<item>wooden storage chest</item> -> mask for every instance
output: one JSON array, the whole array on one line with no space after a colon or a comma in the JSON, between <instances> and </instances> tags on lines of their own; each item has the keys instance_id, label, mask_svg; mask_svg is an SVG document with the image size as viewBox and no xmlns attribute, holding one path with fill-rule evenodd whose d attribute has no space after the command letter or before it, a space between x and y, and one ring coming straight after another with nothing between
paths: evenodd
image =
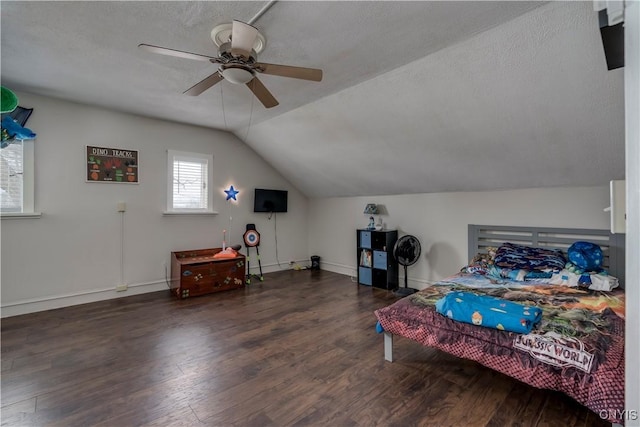
<instances>
[{"instance_id":1,"label":"wooden storage chest","mask_svg":"<svg viewBox=\"0 0 640 427\"><path fill-rule=\"evenodd\" d=\"M215 253L222 252L222 248L214 248L172 252L171 277L171 292L180 299L195 296L233 289L242 288L245 282L245 255L239 254L234 258L214 258Z\"/></svg>"}]
</instances>

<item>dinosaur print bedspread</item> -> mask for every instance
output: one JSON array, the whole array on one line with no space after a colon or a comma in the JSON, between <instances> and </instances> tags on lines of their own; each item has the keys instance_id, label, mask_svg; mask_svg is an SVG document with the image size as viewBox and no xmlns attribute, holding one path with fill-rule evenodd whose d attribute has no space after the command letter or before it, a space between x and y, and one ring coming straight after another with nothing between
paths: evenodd
<instances>
[{"instance_id":1,"label":"dinosaur print bedspread","mask_svg":"<svg viewBox=\"0 0 640 427\"><path fill-rule=\"evenodd\" d=\"M479 275L460 273L375 312L380 324L385 331L414 340L424 345L437 348L458 357L472 360L538 388L557 390L563 392L598 414L613 422L622 423L621 416L624 406L624 291L617 289L611 292L600 292L554 285L527 285L520 282L496 284ZM435 312L435 302L452 291L469 291L538 307L543 311L542 320L530 334L519 334L455 321Z\"/></svg>"}]
</instances>

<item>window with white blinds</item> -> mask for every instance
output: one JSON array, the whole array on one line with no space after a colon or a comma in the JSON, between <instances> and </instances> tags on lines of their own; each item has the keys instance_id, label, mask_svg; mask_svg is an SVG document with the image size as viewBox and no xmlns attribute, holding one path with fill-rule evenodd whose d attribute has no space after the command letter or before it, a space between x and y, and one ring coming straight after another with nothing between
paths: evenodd
<instances>
[{"instance_id":1,"label":"window with white blinds","mask_svg":"<svg viewBox=\"0 0 640 427\"><path fill-rule=\"evenodd\" d=\"M172 212L212 212L212 170L213 156L209 155L168 150L168 157L168 210Z\"/></svg>"},{"instance_id":2,"label":"window with white blinds","mask_svg":"<svg viewBox=\"0 0 640 427\"><path fill-rule=\"evenodd\" d=\"M33 140L14 140L8 145L0 149L0 212L5 213L33 213L33 177L34 173L33 148Z\"/></svg>"}]
</instances>

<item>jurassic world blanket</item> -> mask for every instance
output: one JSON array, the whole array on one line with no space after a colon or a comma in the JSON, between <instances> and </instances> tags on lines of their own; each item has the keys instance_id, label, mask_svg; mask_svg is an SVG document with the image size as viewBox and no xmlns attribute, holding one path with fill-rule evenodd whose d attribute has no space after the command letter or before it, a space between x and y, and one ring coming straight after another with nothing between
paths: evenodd
<instances>
[{"instance_id":1,"label":"jurassic world blanket","mask_svg":"<svg viewBox=\"0 0 640 427\"><path fill-rule=\"evenodd\" d=\"M624 406L624 291L601 292L551 285L525 285L521 282L495 284L484 276L460 273L375 312L381 326L387 332L408 338L427 346L434 347L458 357L473 360L535 387L561 391L612 422L622 423L621 416ZM453 290L471 291L475 293L496 297L541 308L543 312L542 320L530 334L521 334L454 321L436 312L435 302Z\"/></svg>"}]
</instances>

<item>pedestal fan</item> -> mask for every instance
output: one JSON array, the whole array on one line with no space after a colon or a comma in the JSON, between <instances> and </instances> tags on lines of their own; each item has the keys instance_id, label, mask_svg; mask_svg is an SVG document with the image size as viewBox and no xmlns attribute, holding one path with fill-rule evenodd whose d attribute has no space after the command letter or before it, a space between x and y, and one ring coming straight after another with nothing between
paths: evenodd
<instances>
[{"instance_id":1,"label":"pedestal fan","mask_svg":"<svg viewBox=\"0 0 640 427\"><path fill-rule=\"evenodd\" d=\"M408 288L407 267L416 263L420 257L421 247L419 240L415 236L409 235L405 235L397 240L394 246L393 255L397 262L404 267L404 288L398 288L394 294L401 296L406 296L417 292L418 289Z\"/></svg>"}]
</instances>

